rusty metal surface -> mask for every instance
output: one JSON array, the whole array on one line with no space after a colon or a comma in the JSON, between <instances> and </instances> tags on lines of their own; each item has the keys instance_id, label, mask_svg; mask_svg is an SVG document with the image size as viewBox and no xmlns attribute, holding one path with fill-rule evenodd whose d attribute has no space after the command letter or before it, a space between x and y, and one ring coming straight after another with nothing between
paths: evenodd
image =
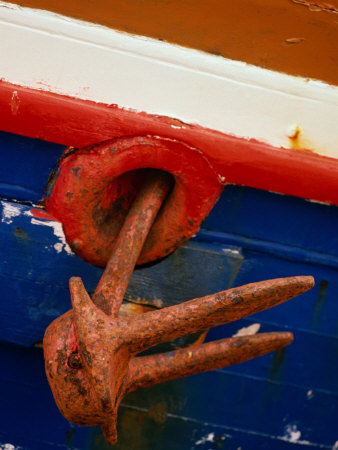
<instances>
[{"instance_id":1,"label":"rusty metal surface","mask_svg":"<svg viewBox=\"0 0 338 450\"><path fill-rule=\"evenodd\" d=\"M192 332L203 331L210 327L230 322L272 307L304 292L313 286L313 278L304 276L264 281L228 290L173 306L128 317L119 316L119 310L128 281L150 227L169 187L168 181L155 177L146 183L140 195L135 201L128 215L104 275L92 300L88 295L80 278L73 278L69 281L73 309L54 321L47 329L44 339L44 351L47 376L59 409L68 420L79 425L100 425L108 442L115 443L117 439L116 424L118 407L121 400L128 392L172 379L222 367L248 360L288 345L294 339L291 333L266 333L253 336L243 336L202 344L169 353L146 356L135 356L141 352L158 344Z\"/></svg>"},{"instance_id":2,"label":"rusty metal surface","mask_svg":"<svg viewBox=\"0 0 338 450\"><path fill-rule=\"evenodd\" d=\"M109 315L116 314L120 309L128 283L147 237L159 210L172 184L172 180L169 174L149 171L142 187L126 217L123 227L117 239L112 253L99 283L92 298L93 302L103 311Z\"/></svg>"}]
</instances>

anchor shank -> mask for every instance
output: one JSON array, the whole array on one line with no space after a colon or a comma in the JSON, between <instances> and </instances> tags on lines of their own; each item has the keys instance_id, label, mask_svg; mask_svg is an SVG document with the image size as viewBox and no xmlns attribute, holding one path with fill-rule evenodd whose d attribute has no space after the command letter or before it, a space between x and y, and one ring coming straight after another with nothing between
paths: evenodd
<instances>
[{"instance_id":1,"label":"anchor shank","mask_svg":"<svg viewBox=\"0 0 338 450\"><path fill-rule=\"evenodd\" d=\"M163 172L156 171L150 171L141 189L133 203L129 211L119 235L110 258L103 274L92 298L94 304L107 314L117 316L120 307L131 275L156 216L171 186L171 179L169 175Z\"/></svg>"}]
</instances>

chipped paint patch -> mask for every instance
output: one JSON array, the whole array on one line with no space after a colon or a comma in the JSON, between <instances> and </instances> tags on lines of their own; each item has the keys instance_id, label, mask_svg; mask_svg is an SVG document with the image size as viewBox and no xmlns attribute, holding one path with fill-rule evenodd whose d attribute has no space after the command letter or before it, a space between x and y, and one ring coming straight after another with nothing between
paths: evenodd
<instances>
[{"instance_id":1,"label":"chipped paint patch","mask_svg":"<svg viewBox=\"0 0 338 450\"><path fill-rule=\"evenodd\" d=\"M235 255L236 256L240 256L240 251L235 249L226 248L222 248L222 251L227 254ZM225 177L220 177L223 178Z\"/></svg>"},{"instance_id":2,"label":"chipped paint patch","mask_svg":"<svg viewBox=\"0 0 338 450\"><path fill-rule=\"evenodd\" d=\"M214 442L215 437L215 433L210 433L206 436L201 437L201 439L195 442L195 445L200 445L209 442Z\"/></svg>"},{"instance_id":3,"label":"chipped paint patch","mask_svg":"<svg viewBox=\"0 0 338 450\"><path fill-rule=\"evenodd\" d=\"M307 393L307 398L309 399L313 398L314 395L312 390L308 390Z\"/></svg>"},{"instance_id":4,"label":"chipped paint patch","mask_svg":"<svg viewBox=\"0 0 338 450\"><path fill-rule=\"evenodd\" d=\"M20 104L20 100L17 91L13 91L10 104L11 112L13 115L17 115L19 108Z\"/></svg>"},{"instance_id":5,"label":"chipped paint patch","mask_svg":"<svg viewBox=\"0 0 338 450\"><path fill-rule=\"evenodd\" d=\"M308 441L304 440L300 440L301 436L301 431L298 430L296 425L292 424L288 424L285 428L285 432L284 436L280 437L280 439L287 442L300 444L305 445L313 445Z\"/></svg>"},{"instance_id":6,"label":"chipped paint patch","mask_svg":"<svg viewBox=\"0 0 338 450\"><path fill-rule=\"evenodd\" d=\"M31 222L34 225L47 226L52 228L55 236L61 241L55 244L54 245L54 249L55 249L57 253L62 253L60 252L65 251L70 255L74 255L70 247L66 241L61 222L46 220L40 220L32 217Z\"/></svg>"},{"instance_id":7,"label":"chipped paint patch","mask_svg":"<svg viewBox=\"0 0 338 450\"><path fill-rule=\"evenodd\" d=\"M13 445L9 443L4 443L6 444L0 444L0 450L17 450L22 449L22 447L16 446Z\"/></svg>"},{"instance_id":8,"label":"chipped paint patch","mask_svg":"<svg viewBox=\"0 0 338 450\"><path fill-rule=\"evenodd\" d=\"M338 13L338 9L335 6L325 2L310 0L292 0L293 3L299 4L308 7L308 9L312 12L319 12L323 11L331 13Z\"/></svg>"},{"instance_id":9,"label":"chipped paint patch","mask_svg":"<svg viewBox=\"0 0 338 450\"><path fill-rule=\"evenodd\" d=\"M242 336L255 335L259 330L261 326L261 324L259 323L255 323L247 327L244 327L238 330L233 336L234 337Z\"/></svg>"},{"instance_id":10,"label":"chipped paint patch","mask_svg":"<svg viewBox=\"0 0 338 450\"><path fill-rule=\"evenodd\" d=\"M287 425L285 430L285 434L284 436L285 440L286 440L293 443L298 442L301 436L301 432L297 429L296 425Z\"/></svg>"},{"instance_id":11,"label":"chipped paint patch","mask_svg":"<svg viewBox=\"0 0 338 450\"><path fill-rule=\"evenodd\" d=\"M22 207L18 205L14 205L14 204L3 201L1 201L2 209L2 218L1 220L3 223L10 224L13 222L13 218L21 215L22 213Z\"/></svg>"}]
</instances>

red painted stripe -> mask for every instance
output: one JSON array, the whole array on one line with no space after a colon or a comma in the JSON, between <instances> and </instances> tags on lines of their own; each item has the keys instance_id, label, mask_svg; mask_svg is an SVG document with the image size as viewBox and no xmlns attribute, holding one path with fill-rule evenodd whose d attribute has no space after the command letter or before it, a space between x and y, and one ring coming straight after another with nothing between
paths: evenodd
<instances>
[{"instance_id":1,"label":"red painted stripe","mask_svg":"<svg viewBox=\"0 0 338 450\"><path fill-rule=\"evenodd\" d=\"M338 160L317 155L307 151L283 149L279 149L257 141L238 138L195 125L186 124L174 119L125 110L115 105L108 105L80 100L64 96L17 86L4 82L0 82L0 128L5 131L62 144L80 147L119 136L144 135L150 134L180 140L203 151L210 159L218 171L230 183L239 184L338 205Z\"/></svg>"}]
</instances>

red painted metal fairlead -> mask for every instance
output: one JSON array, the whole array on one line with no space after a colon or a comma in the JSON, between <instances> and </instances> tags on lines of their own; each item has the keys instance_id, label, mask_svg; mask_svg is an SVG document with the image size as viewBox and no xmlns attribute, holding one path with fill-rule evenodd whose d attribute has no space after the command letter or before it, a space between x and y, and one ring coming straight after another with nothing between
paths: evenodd
<instances>
[{"instance_id":1,"label":"red painted metal fairlead","mask_svg":"<svg viewBox=\"0 0 338 450\"><path fill-rule=\"evenodd\" d=\"M271 280L247 285L189 301L178 305L129 317L119 317L119 312L131 273L139 257L148 234L172 184L170 176L156 172L147 173L146 180L128 212L103 275L92 298L87 293L80 278L73 278L69 281L73 309L54 321L47 329L43 343L47 376L58 407L68 420L79 425L100 425L107 440L111 445L117 441L116 423L118 406L121 400L128 392L165 381L242 362L281 348L290 343L294 337L289 332L269 333L225 339L167 353L139 357L135 356L145 350L160 343L185 335L239 319L274 306L304 292L313 286L313 278L305 276Z\"/></svg>"},{"instance_id":2,"label":"red painted metal fairlead","mask_svg":"<svg viewBox=\"0 0 338 450\"><path fill-rule=\"evenodd\" d=\"M61 160L59 168L50 183L50 192L46 199L46 210L62 222L67 241L78 256L94 265L105 267L130 207L149 169L164 171L171 175L172 183L170 191L147 237L137 263L141 264L156 260L168 255L198 231L202 222L215 204L225 184L205 156L198 150L178 141L154 136L139 136L115 139L81 149L67 149Z\"/></svg>"}]
</instances>

